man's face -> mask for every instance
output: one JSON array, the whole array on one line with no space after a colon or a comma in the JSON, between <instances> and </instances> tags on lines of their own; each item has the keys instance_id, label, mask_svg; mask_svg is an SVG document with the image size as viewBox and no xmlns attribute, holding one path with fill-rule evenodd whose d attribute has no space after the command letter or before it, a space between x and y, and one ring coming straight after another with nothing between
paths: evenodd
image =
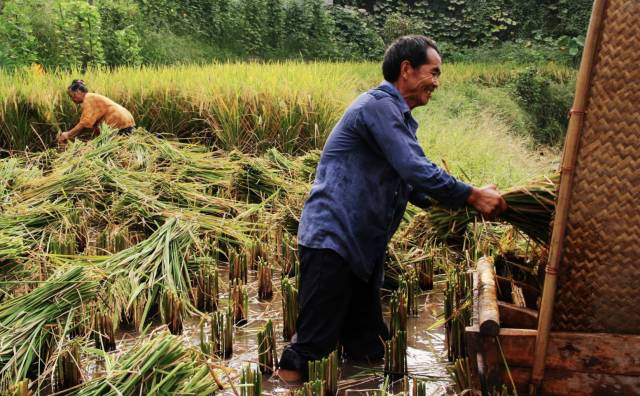
<instances>
[{"instance_id":1,"label":"man's face","mask_svg":"<svg viewBox=\"0 0 640 396\"><path fill-rule=\"evenodd\" d=\"M74 91L68 90L68 95L73 102L77 104L79 104L83 102L84 97L84 93L78 90L79 91Z\"/></svg>"},{"instance_id":2,"label":"man's face","mask_svg":"<svg viewBox=\"0 0 640 396\"><path fill-rule=\"evenodd\" d=\"M429 48L427 54L428 63L425 64L415 69L409 64L403 73L406 81L406 96L414 107L426 105L430 99L433 92L439 85L439 78L441 71L441 65L442 63L440 55L433 49Z\"/></svg>"}]
</instances>

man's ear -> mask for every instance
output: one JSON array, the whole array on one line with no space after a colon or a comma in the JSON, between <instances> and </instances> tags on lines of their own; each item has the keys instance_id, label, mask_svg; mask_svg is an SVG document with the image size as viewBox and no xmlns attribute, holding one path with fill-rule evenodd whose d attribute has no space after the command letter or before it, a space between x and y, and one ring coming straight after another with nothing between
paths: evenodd
<instances>
[{"instance_id":1,"label":"man's ear","mask_svg":"<svg viewBox=\"0 0 640 396\"><path fill-rule=\"evenodd\" d=\"M405 80L409 78L409 74L413 68L412 69L411 63L407 60L405 60L401 63L400 68L400 77L405 79Z\"/></svg>"}]
</instances>

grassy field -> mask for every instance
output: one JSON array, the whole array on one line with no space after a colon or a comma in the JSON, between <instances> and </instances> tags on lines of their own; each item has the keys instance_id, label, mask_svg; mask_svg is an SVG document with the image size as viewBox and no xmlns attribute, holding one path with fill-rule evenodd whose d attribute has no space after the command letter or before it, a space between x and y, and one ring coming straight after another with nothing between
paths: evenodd
<instances>
[{"instance_id":1,"label":"grassy field","mask_svg":"<svg viewBox=\"0 0 640 396\"><path fill-rule=\"evenodd\" d=\"M92 91L104 94L123 104L132 111L139 125L154 133L183 138L196 138L204 144L229 151L235 148L248 153L260 153L273 146L286 153L300 154L313 148L321 148L327 135L347 105L360 93L381 81L380 65L371 63L293 63L277 64L215 64L207 66L188 66L90 71L82 77ZM466 173L471 181L479 183L494 181L502 185L513 183L538 173L549 165L548 156L541 160L533 156L529 148L531 144L525 133L525 115L509 93L509 85L523 67L507 64L445 64L442 85L429 106L415 111L421 126L419 133L428 155L437 162L445 158L457 175ZM11 74L0 72L0 147L5 150L40 150L54 145L56 134L72 127L79 117L79 109L66 96L65 90L71 80L81 75L75 72L56 72L44 74L28 69ZM550 63L539 70L547 79L560 82L571 80L575 71Z\"/></svg>"}]
</instances>

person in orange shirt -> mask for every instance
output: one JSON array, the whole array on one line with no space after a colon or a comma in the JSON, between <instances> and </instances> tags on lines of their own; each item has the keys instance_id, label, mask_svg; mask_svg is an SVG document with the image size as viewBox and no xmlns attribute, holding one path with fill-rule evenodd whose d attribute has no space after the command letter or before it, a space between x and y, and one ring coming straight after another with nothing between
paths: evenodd
<instances>
[{"instance_id":1,"label":"person in orange shirt","mask_svg":"<svg viewBox=\"0 0 640 396\"><path fill-rule=\"evenodd\" d=\"M135 122L133 117L129 111L105 96L93 93L89 93L84 81L74 79L67 92L73 102L82 106L82 112L80 120L77 125L70 130L60 134L58 138L59 143L63 143L70 139L74 138L85 129L93 129L93 136L99 134L99 126L104 123L113 128L118 129L121 134L129 134L135 128Z\"/></svg>"}]
</instances>

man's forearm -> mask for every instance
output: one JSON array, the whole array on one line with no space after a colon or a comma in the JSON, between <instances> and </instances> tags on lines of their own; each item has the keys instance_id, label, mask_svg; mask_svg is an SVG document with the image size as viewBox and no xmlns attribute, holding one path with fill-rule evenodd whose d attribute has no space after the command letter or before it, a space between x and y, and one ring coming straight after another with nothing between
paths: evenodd
<instances>
[{"instance_id":1,"label":"man's forearm","mask_svg":"<svg viewBox=\"0 0 640 396\"><path fill-rule=\"evenodd\" d=\"M69 138L74 138L85 128L83 124L81 123L78 124L70 130L68 132Z\"/></svg>"}]
</instances>

